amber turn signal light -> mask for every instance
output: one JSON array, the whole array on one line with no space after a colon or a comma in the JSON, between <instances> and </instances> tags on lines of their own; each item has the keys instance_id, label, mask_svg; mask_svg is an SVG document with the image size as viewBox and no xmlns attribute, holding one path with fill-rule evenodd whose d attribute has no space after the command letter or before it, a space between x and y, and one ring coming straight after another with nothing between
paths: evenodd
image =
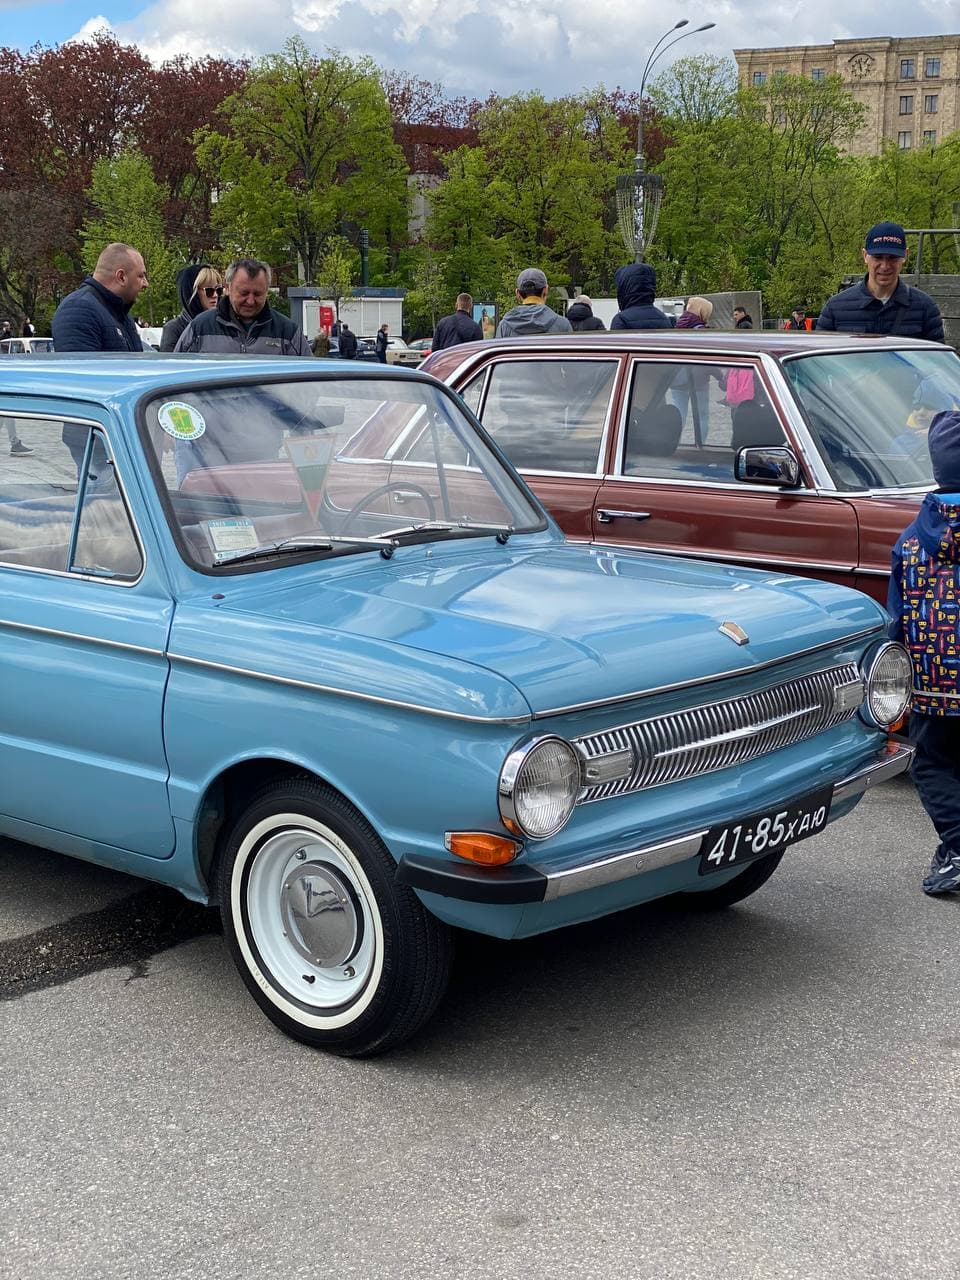
<instances>
[{"instance_id":1,"label":"amber turn signal light","mask_svg":"<svg viewBox=\"0 0 960 1280\"><path fill-rule=\"evenodd\" d=\"M447 832L445 836L445 847L452 853L459 857L487 866L498 866L507 864L518 856L523 847L521 843L508 837L484 832Z\"/></svg>"}]
</instances>

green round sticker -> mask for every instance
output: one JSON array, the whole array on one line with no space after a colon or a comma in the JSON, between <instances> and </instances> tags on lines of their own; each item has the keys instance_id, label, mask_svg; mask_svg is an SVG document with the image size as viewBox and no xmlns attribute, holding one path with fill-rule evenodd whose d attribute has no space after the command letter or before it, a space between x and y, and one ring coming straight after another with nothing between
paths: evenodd
<instances>
[{"instance_id":1,"label":"green round sticker","mask_svg":"<svg viewBox=\"0 0 960 1280\"><path fill-rule=\"evenodd\" d=\"M205 433L206 425L202 414L192 405L182 402L166 402L159 408L158 417L160 425L165 432L176 440L187 441L196 440Z\"/></svg>"}]
</instances>

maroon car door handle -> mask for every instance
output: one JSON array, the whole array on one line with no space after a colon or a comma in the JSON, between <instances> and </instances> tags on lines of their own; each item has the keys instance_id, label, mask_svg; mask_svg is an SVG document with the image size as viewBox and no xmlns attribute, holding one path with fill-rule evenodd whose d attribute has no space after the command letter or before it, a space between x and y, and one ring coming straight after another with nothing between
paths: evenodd
<instances>
[{"instance_id":1,"label":"maroon car door handle","mask_svg":"<svg viewBox=\"0 0 960 1280\"><path fill-rule=\"evenodd\" d=\"M610 509L597 508L596 513L596 518L599 523L608 523L617 518L640 520L649 519L652 513L646 511Z\"/></svg>"}]
</instances>

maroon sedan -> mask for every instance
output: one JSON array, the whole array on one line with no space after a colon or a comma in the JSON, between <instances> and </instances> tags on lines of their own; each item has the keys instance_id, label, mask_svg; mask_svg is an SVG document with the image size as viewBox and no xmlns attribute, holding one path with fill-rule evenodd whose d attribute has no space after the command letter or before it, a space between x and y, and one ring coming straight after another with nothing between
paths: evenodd
<instances>
[{"instance_id":1,"label":"maroon sedan","mask_svg":"<svg viewBox=\"0 0 960 1280\"><path fill-rule=\"evenodd\" d=\"M812 334L659 331L498 340L462 345L433 354L421 367L458 390L571 538L576 538L808 575L859 587L882 602L886 596L890 549L933 483L925 432L936 411L960 405L960 360L951 348L915 340Z\"/></svg>"}]
</instances>

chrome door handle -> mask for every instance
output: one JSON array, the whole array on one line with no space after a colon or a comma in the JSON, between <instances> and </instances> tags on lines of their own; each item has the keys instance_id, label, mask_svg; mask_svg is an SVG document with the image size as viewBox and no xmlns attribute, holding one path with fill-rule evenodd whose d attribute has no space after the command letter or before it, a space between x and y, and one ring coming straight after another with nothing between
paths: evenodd
<instances>
[{"instance_id":1,"label":"chrome door handle","mask_svg":"<svg viewBox=\"0 0 960 1280\"><path fill-rule=\"evenodd\" d=\"M599 523L608 523L617 518L621 518L639 520L650 518L652 513L645 511L632 511L613 509L602 509L598 508L596 512L596 516Z\"/></svg>"},{"instance_id":2,"label":"chrome door handle","mask_svg":"<svg viewBox=\"0 0 960 1280\"><path fill-rule=\"evenodd\" d=\"M424 498L425 494L415 490L398 490L393 492L394 499L397 505L401 505L408 501L418 499L422 502ZM439 495L431 495L427 494L426 496L438 501Z\"/></svg>"}]
</instances>

